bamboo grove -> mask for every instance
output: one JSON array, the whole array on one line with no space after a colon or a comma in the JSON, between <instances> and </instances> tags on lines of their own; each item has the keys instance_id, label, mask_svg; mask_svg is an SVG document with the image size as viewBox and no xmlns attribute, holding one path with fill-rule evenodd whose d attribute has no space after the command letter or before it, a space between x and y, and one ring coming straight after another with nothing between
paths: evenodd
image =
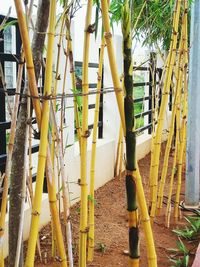
<instances>
[{"instance_id":1,"label":"bamboo grove","mask_svg":"<svg viewBox=\"0 0 200 267\"><path fill-rule=\"evenodd\" d=\"M13 153L17 129L17 116L23 102L27 113L24 146L23 187L21 193L21 208L19 212L20 219L17 240L16 250L12 266L23 266L30 267L34 266L36 252L41 257L39 236L44 182L46 178L50 212L51 214L52 258L59 258L59 266L76 266L74 257L78 258L78 267L86 267L88 262L93 262L96 244L95 233L95 195L97 156L98 132L100 101L100 97L104 90L102 86L104 59L107 53L113 88L119 115L120 123L119 129L115 129L118 136L113 174L116 179L124 179L124 191L126 191L128 224L129 258L125 266L138 267L144 255L140 255L140 230L144 233L148 266L157 267L157 257L154 236L154 223L163 213L168 228L173 216L176 223L181 217L180 203L181 199L181 189L186 156L188 77L188 14L189 6L187 0L174 0L170 44L168 50L165 55L161 78L158 85L152 79L151 112L152 121L151 134L151 162L149 171L148 192L143 188L144 182L137 159L137 141L136 120L134 110L134 63L133 44L136 30L140 25L140 21L149 3L143 0L136 19L134 11L134 1L110 1L105 0L97 1L87 0L84 29L84 40L82 50L82 70L81 93L77 87L77 77L75 72L74 49L74 43L72 31L73 17L76 16L77 1L60 1L63 5L60 17L57 22L57 12L58 4L56 0L51 0L48 18L48 28L45 33L46 37L46 44L43 43L41 54L45 54L45 58L40 58L40 64L44 70L44 88L42 94L39 90L38 74L36 70L29 31L33 1L26 7L25 12L21 0L14 1L22 43L15 98L13 107L10 111L11 119L11 127L8 144L6 165L3 186L0 220L0 266L5 266L5 260L3 251L6 219ZM73 114L77 140L79 147L80 178L78 182L80 189L80 204L78 248L78 253L74 254L74 238L70 212L71 200L67 171L65 135L66 123L66 102L65 96L68 92L66 88L70 88L73 101ZM88 123L89 119L90 74L89 67L91 49L90 44L95 35L101 33L101 40L98 45L100 49L98 67L96 78L95 103L93 129L91 134ZM119 73L114 45L112 26L113 21L121 22L123 64L122 64L123 74ZM39 151L35 187L32 186L32 169L33 161L31 152L32 146L33 125L31 119L35 114L39 139ZM27 250L23 259L23 226L26 220L24 213L25 207L25 199L29 199L31 211L31 222ZM26 71L26 98L22 102L20 99L23 71ZM6 87L2 66L0 66L0 75L1 83ZM157 77L156 68L152 69L148 67L152 77ZM169 98L171 98L171 113L166 125L166 118L169 112ZM88 144L91 139L91 160L88 159ZM169 159L172 154L173 160L173 168L169 169ZM61 69L62 56L64 52L64 69ZM96 8L96 18L93 24L93 12ZM161 164L161 153L164 153L164 162ZM119 11L118 16L114 18L115 10ZM169 179L169 188L165 186ZM162 205L167 198L166 206ZM21 259L25 265L20 265ZM100 18L102 23L100 28Z\"/></svg>"}]
</instances>

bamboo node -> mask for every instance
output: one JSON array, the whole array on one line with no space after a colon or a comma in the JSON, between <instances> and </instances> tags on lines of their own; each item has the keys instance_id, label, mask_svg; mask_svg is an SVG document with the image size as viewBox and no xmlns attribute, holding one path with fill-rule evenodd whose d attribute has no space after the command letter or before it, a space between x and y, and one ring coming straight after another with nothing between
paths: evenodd
<instances>
[{"instance_id":1,"label":"bamboo node","mask_svg":"<svg viewBox=\"0 0 200 267\"><path fill-rule=\"evenodd\" d=\"M40 216L40 213L38 211L34 211L33 210L32 215L36 216Z\"/></svg>"},{"instance_id":2,"label":"bamboo node","mask_svg":"<svg viewBox=\"0 0 200 267\"><path fill-rule=\"evenodd\" d=\"M134 176L134 175L136 171L137 170L130 171L132 170L126 170L126 174L127 176L131 175L129 176Z\"/></svg>"},{"instance_id":3,"label":"bamboo node","mask_svg":"<svg viewBox=\"0 0 200 267\"><path fill-rule=\"evenodd\" d=\"M123 91L122 88L115 88L117 87L114 88L115 92L119 92Z\"/></svg>"},{"instance_id":4,"label":"bamboo node","mask_svg":"<svg viewBox=\"0 0 200 267\"><path fill-rule=\"evenodd\" d=\"M78 185L83 186L87 186L87 183L81 183L81 179L78 179Z\"/></svg>"},{"instance_id":5,"label":"bamboo node","mask_svg":"<svg viewBox=\"0 0 200 267\"><path fill-rule=\"evenodd\" d=\"M102 78L100 74L97 72L97 80L100 81L101 81Z\"/></svg>"},{"instance_id":6,"label":"bamboo node","mask_svg":"<svg viewBox=\"0 0 200 267\"><path fill-rule=\"evenodd\" d=\"M26 68L32 70L30 69L34 69L34 66L27 66Z\"/></svg>"},{"instance_id":7,"label":"bamboo node","mask_svg":"<svg viewBox=\"0 0 200 267\"><path fill-rule=\"evenodd\" d=\"M91 34L92 33L95 31L96 27L94 26L96 26L94 22L93 24L90 24L87 29L86 32Z\"/></svg>"},{"instance_id":8,"label":"bamboo node","mask_svg":"<svg viewBox=\"0 0 200 267\"><path fill-rule=\"evenodd\" d=\"M80 233L84 233L85 234L89 233L89 227L87 227L83 230L80 230Z\"/></svg>"},{"instance_id":9,"label":"bamboo node","mask_svg":"<svg viewBox=\"0 0 200 267\"><path fill-rule=\"evenodd\" d=\"M86 130L84 134L81 136L84 138L88 138L90 136L91 132L90 130Z\"/></svg>"},{"instance_id":10,"label":"bamboo node","mask_svg":"<svg viewBox=\"0 0 200 267\"><path fill-rule=\"evenodd\" d=\"M105 39L109 39L112 38L112 33L110 32L105 32L104 35Z\"/></svg>"},{"instance_id":11,"label":"bamboo node","mask_svg":"<svg viewBox=\"0 0 200 267\"><path fill-rule=\"evenodd\" d=\"M141 223L145 223L150 221L150 218L145 218L147 219L141 219Z\"/></svg>"}]
</instances>

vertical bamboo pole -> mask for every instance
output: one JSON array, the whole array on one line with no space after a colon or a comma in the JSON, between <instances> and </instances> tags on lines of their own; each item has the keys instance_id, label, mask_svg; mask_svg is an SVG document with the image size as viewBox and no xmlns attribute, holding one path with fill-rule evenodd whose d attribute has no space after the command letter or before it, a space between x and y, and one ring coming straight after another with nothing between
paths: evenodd
<instances>
[{"instance_id":1,"label":"vertical bamboo pole","mask_svg":"<svg viewBox=\"0 0 200 267\"><path fill-rule=\"evenodd\" d=\"M101 0L102 12L102 16L105 34L104 34L107 46L109 60L111 72L112 77L117 101L118 105L119 113L120 114L123 131L125 134L125 122L124 111L123 92L120 81L119 76L117 70L117 66L116 59L114 53L114 48L110 26L108 11L108 5L107 0Z\"/></svg>"},{"instance_id":2,"label":"vertical bamboo pole","mask_svg":"<svg viewBox=\"0 0 200 267\"><path fill-rule=\"evenodd\" d=\"M158 192L158 200L157 204L158 212L159 213L161 208L162 208L163 197L165 182L167 174L169 157L172 142L174 131L175 118L177 114L177 109L181 110L180 109L180 97L182 85L182 79L183 59L183 21L182 24L181 37L179 43L178 56L178 60L176 66L175 73L176 83L175 88L174 103L173 103L171 119L168 137L165 151L164 160L161 177L160 184Z\"/></svg>"},{"instance_id":3,"label":"vertical bamboo pole","mask_svg":"<svg viewBox=\"0 0 200 267\"><path fill-rule=\"evenodd\" d=\"M136 184L137 192L137 196L138 202L141 212L141 219L142 225L144 229L145 237L147 245L148 263L149 267L157 267L157 259L156 255L155 248L150 220L146 203L145 198L142 182L138 166L136 166L136 171L132 175L134 178ZM116 61L113 48L112 34L110 32L110 27L107 1L105 0L101 0L102 14L104 28L105 32L105 36L108 52L111 71L114 87L117 88L120 86L120 82L118 74L117 69ZM121 90L121 94L117 94L118 102L118 107L120 111L120 113L124 134L126 133L125 120L123 105L123 93Z\"/></svg>"},{"instance_id":4,"label":"vertical bamboo pole","mask_svg":"<svg viewBox=\"0 0 200 267\"><path fill-rule=\"evenodd\" d=\"M37 237L39 225L39 216L41 211L41 207L43 187L44 176L46 160L46 155L48 143L49 114L49 100L44 100L43 104L41 124L41 134L39 150L38 163L36 182L35 196L33 202L31 225L28 244L27 255L25 265L26 267L30 266L34 266L34 261L35 249L37 241ZM54 33L56 13L56 0L52 0L50 4L50 20L48 36L47 53L47 57L45 73L44 95L48 97L51 93L52 77L53 53L54 37Z\"/></svg>"},{"instance_id":5,"label":"vertical bamboo pole","mask_svg":"<svg viewBox=\"0 0 200 267\"><path fill-rule=\"evenodd\" d=\"M184 93L183 98L182 100L180 96L180 101L183 100L183 105L182 120L182 124L180 128L180 145L178 159L178 165L177 184L177 188L175 201L174 214L175 220L179 219L178 218L179 205L181 189L182 176L182 172L183 158L185 144L186 128L187 107L187 81L185 80L185 76L183 76L183 72L185 67L185 65L187 65L187 21L187 15L188 9L187 0L184 1L185 5L184 13L183 32L183 58L182 75L185 81L184 86Z\"/></svg>"},{"instance_id":6,"label":"vertical bamboo pole","mask_svg":"<svg viewBox=\"0 0 200 267\"><path fill-rule=\"evenodd\" d=\"M176 172L177 158L178 141L178 135L176 135L175 146L175 150L174 154L173 165L171 175L169 188L167 204L165 215L166 221L166 225L169 229L170 222L171 206L171 201L173 189L174 181L174 177Z\"/></svg>"},{"instance_id":7,"label":"vertical bamboo pole","mask_svg":"<svg viewBox=\"0 0 200 267\"><path fill-rule=\"evenodd\" d=\"M103 58L104 59L105 38L103 36L101 44L100 55L98 71L98 75L97 90L96 99L93 129L92 148L91 156L90 175L90 185L89 206L89 224L88 245L88 261L93 261L94 247L94 218L95 198L94 194L95 178L95 174L96 154L96 147L98 128L99 115L100 99L100 94L102 82Z\"/></svg>"},{"instance_id":8,"label":"vertical bamboo pole","mask_svg":"<svg viewBox=\"0 0 200 267\"><path fill-rule=\"evenodd\" d=\"M87 234L88 230L87 225L88 210L87 205L87 193L88 195L87 188L87 148L88 128L88 93L89 89L88 80L88 71L89 55L90 33L90 28L93 0L88 0L87 7L85 22L84 40L83 57L83 62L82 85L82 91L85 95L83 96L82 123L81 147L81 180L80 184L81 188L80 221L80 229L79 252L79 267L86 267L86 254L87 238Z\"/></svg>"},{"instance_id":9,"label":"vertical bamboo pole","mask_svg":"<svg viewBox=\"0 0 200 267\"><path fill-rule=\"evenodd\" d=\"M139 228L138 211L138 207L136 193L136 186L135 179L137 166L136 153L136 143L135 122L133 100L133 74L132 51L132 38L131 31L132 33L131 20L131 11L128 0L126 0L123 7L122 16L122 31L123 39L124 79L124 86L125 90L124 105L125 118L126 128L125 138L126 142L126 185L127 203L127 207L129 219L129 267L138 267L139 265L140 252L139 249Z\"/></svg>"},{"instance_id":10,"label":"vertical bamboo pole","mask_svg":"<svg viewBox=\"0 0 200 267\"><path fill-rule=\"evenodd\" d=\"M157 200L157 192L158 178L159 162L160 152L162 137L162 133L164 121L165 113L168 101L168 98L171 81L172 76L172 72L175 60L177 43L178 32L179 18L180 16L181 2L180 0L176 0L174 13L173 18L173 29L171 41L170 48L169 60L167 68L166 77L163 88L162 100L160 110L156 132L155 136L154 145L153 152L154 150L152 161L151 159L152 170L150 179L152 186L151 212L150 214L152 222L154 220L156 208Z\"/></svg>"},{"instance_id":11,"label":"vertical bamboo pole","mask_svg":"<svg viewBox=\"0 0 200 267\"><path fill-rule=\"evenodd\" d=\"M60 170L62 181L62 187L63 203L63 207L64 221L66 229L66 234L68 251L69 261L69 267L73 267L73 262L72 243L71 223L70 220L70 211L69 196L67 193L66 183L67 179L66 170L65 172L64 157L62 151L61 142L58 130L57 124L55 111L53 107L53 105L51 105L51 114L50 112L52 123L54 126L55 131L55 135L57 142L58 151L58 155L60 166Z\"/></svg>"},{"instance_id":12,"label":"vertical bamboo pole","mask_svg":"<svg viewBox=\"0 0 200 267\"><path fill-rule=\"evenodd\" d=\"M58 48L57 53L57 57L55 75L54 86L52 94L55 97L57 93L58 82L60 79L59 68L60 64L60 60L61 44L63 36L64 27L65 17L65 10L61 18L61 26L59 40L57 46ZM51 155L53 168L54 168L55 152L55 144L56 140L55 133L54 124L52 127L52 136L51 151ZM54 110L56 110L56 99L54 99L54 105Z\"/></svg>"},{"instance_id":13,"label":"vertical bamboo pole","mask_svg":"<svg viewBox=\"0 0 200 267\"><path fill-rule=\"evenodd\" d=\"M121 124L119 130L118 144L117 148L116 159L114 171L114 176L115 178L118 174L118 168L121 152L121 141L123 137L123 130Z\"/></svg>"},{"instance_id":14,"label":"vertical bamboo pole","mask_svg":"<svg viewBox=\"0 0 200 267\"><path fill-rule=\"evenodd\" d=\"M28 33L25 19L21 2L20 0L15 0L15 6L17 14L20 31L23 45L26 62L28 78L29 83L29 87L31 95L36 97L32 99L33 103L33 106L35 110L38 126L40 129L41 123L41 109L40 102L38 98L38 94L37 85L35 77L33 61L31 50ZM66 261L66 257L63 240L62 235L60 222L56 205L57 204L53 201L56 200L56 194L54 177L52 164L51 161L51 156L49 146L47 149L47 162L46 173L48 185L50 208L55 229L56 239L57 244L60 257L62 261L61 265L66 267L67 265Z\"/></svg>"},{"instance_id":15,"label":"vertical bamboo pole","mask_svg":"<svg viewBox=\"0 0 200 267\"><path fill-rule=\"evenodd\" d=\"M79 143L80 155L81 153L81 129L79 113L78 106L78 96L76 96L77 91L76 86L76 81L74 64L73 53L72 44L72 40L70 31L70 27L69 23L66 25L69 25L67 30L68 34L68 44L67 53L69 58L70 68L71 80L72 88L74 95L73 101L74 103L74 108L75 122L75 126L77 133Z\"/></svg>"},{"instance_id":16,"label":"vertical bamboo pole","mask_svg":"<svg viewBox=\"0 0 200 267\"><path fill-rule=\"evenodd\" d=\"M120 151L120 155L119 168L119 179L121 179L123 166L124 154L124 141L123 130L121 126L121 133L122 131L121 136L120 144L121 142L120 149L121 147Z\"/></svg>"}]
</instances>

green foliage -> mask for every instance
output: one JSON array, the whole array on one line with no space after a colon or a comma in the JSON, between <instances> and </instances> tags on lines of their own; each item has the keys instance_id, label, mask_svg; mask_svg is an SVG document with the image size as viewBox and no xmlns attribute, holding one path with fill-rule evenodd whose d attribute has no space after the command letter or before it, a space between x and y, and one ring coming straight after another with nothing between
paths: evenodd
<instances>
[{"instance_id":1,"label":"green foliage","mask_svg":"<svg viewBox=\"0 0 200 267\"><path fill-rule=\"evenodd\" d=\"M185 218L189 225L187 227L186 225L184 229L178 229L172 231L177 234L180 237L185 239L190 240L198 239L200 236L200 217L193 216L189 216Z\"/></svg>"},{"instance_id":2,"label":"green foliage","mask_svg":"<svg viewBox=\"0 0 200 267\"><path fill-rule=\"evenodd\" d=\"M90 195L88 195L88 201L93 202L95 206L96 204L97 206L97 203L96 199L95 199Z\"/></svg>"},{"instance_id":3,"label":"green foliage","mask_svg":"<svg viewBox=\"0 0 200 267\"><path fill-rule=\"evenodd\" d=\"M170 258L170 261L174 263L175 264L171 267L188 267L189 265L189 260L191 252L191 250L189 250L181 239L182 238L188 241L195 240L199 240L200 234L200 212L198 216L189 216L185 218L188 223L189 224L182 229L176 229L172 231L178 236L177 247L178 248L172 249L169 250L173 253Z\"/></svg>"},{"instance_id":4,"label":"green foliage","mask_svg":"<svg viewBox=\"0 0 200 267\"><path fill-rule=\"evenodd\" d=\"M6 24L0 25L0 31L5 30L9 27L15 25L17 22L17 20L13 20L9 22L4 23Z\"/></svg>"},{"instance_id":5,"label":"green foliage","mask_svg":"<svg viewBox=\"0 0 200 267\"><path fill-rule=\"evenodd\" d=\"M156 45L159 43L162 45L163 49L168 50L170 44L172 28L173 10L174 10L175 0L158 0L154 1L140 0L136 0L134 1L130 1L132 16L132 26L135 25L135 31L133 34L133 38L137 38L143 41L143 45ZM122 20L122 11L125 1L126 0L112 0L110 6L111 22L111 26L114 22L118 23ZM190 6L193 0L189 0L189 6Z\"/></svg>"},{"instance_id":6,"label":"green foliage","mask_svg":"<svg viewBox=\"0 0 200 267\"><path fill-rule=\"evenodd\" d=\"M105 244L103 243L98 243L97 246L98 244L98 249L103 255L105 253L107 248Z\"/></svg>"}]
</instances>

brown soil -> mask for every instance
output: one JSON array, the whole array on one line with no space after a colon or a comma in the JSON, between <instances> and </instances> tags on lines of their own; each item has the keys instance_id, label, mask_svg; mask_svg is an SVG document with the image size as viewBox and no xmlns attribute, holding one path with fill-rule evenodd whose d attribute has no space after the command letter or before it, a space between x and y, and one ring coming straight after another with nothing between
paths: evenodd
<instances>
[{"instance_id":1,"label":"brown soil","mask_svg":"<svg viewBox=\"0 0 200 267\"><path fill-rule=\"evenodd\" d=\"M119 266L128 267L128 256L124 255L123 251L128 249L128 227L126 207L125 184L124 178L117 178L112 180L96 191L96 196L95 196L97 203L95 211L95 249L94 260L92 263L88 263L87 267L112 267ZM170 229L165 228L164 210L162 214L156 218L153 228L159 267L166 267L172 265L168 259L169 253L169 248L175 248L177 237L172 233L172 229L177 226L171 224ZM50 266L59 266L59 264L50 260L51 258L51 232L50 225L48 225L40 232L41 245L43 260L45 255L46 264L40 264L37 258L35 266L39 267ZM75 266L79 266L77 264L79 221L79 203L72 207L71 212L73 230ZM138 163L141 172L146 196L148 196L148 181L150 165L150 155L148 155ZM141 266L144 267L148 266L147 261L145 240L142 228L140 227ZM172 163L172 155L169 161L169 174L171 173ZM169 177L168 177L166 189L168 189ZM164 150L162 149L162 154L164 154ZM183 222L179 222L179 224L183 224ZM164 194L167 195L167 190Z\"/></svg>"}]
</instances>

